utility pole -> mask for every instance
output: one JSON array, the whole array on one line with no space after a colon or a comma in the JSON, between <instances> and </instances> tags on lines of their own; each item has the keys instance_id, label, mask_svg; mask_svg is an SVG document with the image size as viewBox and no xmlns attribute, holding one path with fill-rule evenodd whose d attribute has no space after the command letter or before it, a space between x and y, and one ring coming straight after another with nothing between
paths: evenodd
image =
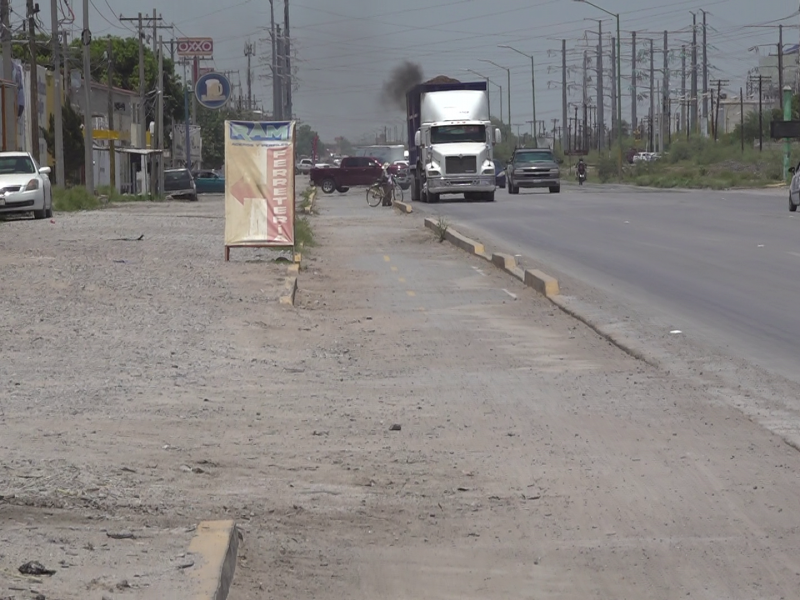
<instances>
[{"instance_id":1,"label":"utility pole","mask_svg":"<svg viewBox=\"0 0 800 600\"><path fill-rule=\"evenodd\" d=\"M762 101L763 95L762 90L763 76L759 74L758 79L759 108L759 151L762 152L763 150L763 122Z\"/></svg>"},{"instance_id":2,"label":"utility pole","mask_svg":"<svg viewBox=\"0 0 800 600\"><path fill-rule=\"evenodd\" d=\"M702 38L703 46L702 54L703 64L703 122L702 129L704 137L708 135L708 125L709 121L708 106L708 86L709 80L708 75L707 44L707 23L706 21L707 11L701 9L703 16L703 40Z\"/></svg>"},{"instance_id":3,"label":"utility pole","mask_svg":"<svg viewBox=\"0 0 800 600\"><path fill-rule=\"evenodd\" d=\"M649 119L649 148L651 152L654 151L654 135L655 113L655 81L654 58L654 42L652 38L650 40L650 87L649 94L650 98Z\"/></svg>"},{"instance_id":4,"label":"utility pole","mask_svg":"<svg viewBox=\"0 0 800 600\"><path fill-rule=\"evenodd\" d=\"M139 100L140 140L140 148L146 148L146 133L147 129L146 120L145 91L145 78L144 55L143 20L141 11L138 15L139 60ZM141 164L144 165L144 160Z\"/></svg>"},{"instance_id":5,"label":"utility pole","mask_svg":"<svg viewBox=\"0 0 800 600\"><path fill-rule=\"evenodd\" d=\"M617 129L616 125L617 115L617 101L616 85L612 85L616 80L617 75L616 70L616 38L612 37L611 40L611 73L612 71L611 79L612 83L611 90L611 119L612 125L611 132L612 138Z\"/></svg>"},{"instance_id":6,"label":"utility pole","mask_svg":"<svg viewBox=\"0 0 800 600\"><path fill-rule=\"evenodd\" d=\"M741 149L742 153L744 153L744 109L743 94L743 90L740 86L740 92L739 96L740 102L740 127Z\"/></svg>"},{"instance_id":7,"label":"utility pole","mask_svg":"<svg viewBox=\"0 0 800 600\"><path fill-rule=\"evenodd\" d=\"M778 76L779 90L783 90L784 76L784 71L783 40L783 26L781 23L779 26L779 39L777 55L778 59Z\"/></svg>"},{"instance_id":8,"label":"utility pole","mask_svg":"<svg viewBox=\"0 0 800 600\"><path fill-rule=\"evenodd\" d=\"M685 128L688 132L686 95L686 46L682 44L681 51L681 75L682 79L681 96L681 127Z\"/></svg>"},{"instance_id":9,"label":"utility pole","mask_svg":"<svg viewBox=\"0 0 800 600\"><path fill-rule=\"evenodd\" d=\"M93 149L93 131L91 97L91 63L90 50L91 36L89 22L89 0L83 0L83 29L81 38L83 46L83 69L85 104L84 118L85 148L85 183L87 191L90 195L94 194Z\"/></svg>"},{"instance_id":10,"label":"utility pole","mask_svg":"<svg viewBox=\"0 0 800 600\"><path fill-rule=\"evenodd\" d=\"M254 44L250 42L246 42L245 45L244 54L247 59L247 72L246 76L247 94L246 109L248 112L252 111L251 72L251 58L255 52L255 48Z\"/></svg>"},{"instance_id":11,"label":"utility pole","mask_svg":"<svg viewBox=\"0 0 800 600\"><path fill-rule=\"evenodd\" d=\"M30 78L30 86L31 108L30 112L31 126L31 153L36 162L40 163L40 151L39 140L40 136L39 121L38 62L37 57L36 36L36 15L39 10L38 4L34 5L33 0L27 0L27 18L31 73Z\"/></svg>"},{"instance_id":12,"label":"utility pole","mask_svg":"<svg viewBox=\"0 0 800 600\"><path fill-rule=\"evenodd\" d=\"M692 33L691 75L691 93L690 118L690 128L694 133L697 129L698 115L698 104L697 100L698 92L697 54L697 33L696 14L692 13L693 20Z\"/></svg>"},{"instance_id":13,"label":"utility pole","mask_svg":"<svg viewBox=\"0 0 800 600\"><path fill-rule=\"evenodd\" d=\"M64 93L67 104L71 101L72 93L71 68L70 65L70 51L68 39L68 33L66 30L62 30L63 57L64 73Z\"/></svg>"},{"instance_id":14,"label":"utility pole","mask_svg":"<svg viewBox=\"0 0 800 600\"><path fill-rule=\"evenodd\" d=\"M277 54L276 61L277 66L276 77L277 111L276 120L284 120L284 88L283 69L285 63L283 57L283 39L281 33L281 28L279 24L275 26L276 36L276 50Z\"/></svg>"},{"instance_id":15,"label":"utility pole","mask_svg":"<svg viewBox=\"0 0 800 600\"><path fill-rule=\"evenodd\" d=\"M116 189L116 146L115 141L112 136L115 130L114 115L113 82L114 59L113 56L113 42L111 36L109 36L107 46L107 53L108 65L107 78L108 82L107 89L107 101L108 105L107 109L108 113L109 147L110 183L112 190Z\"/></svg>"},{"instance_id":16,"label":"utility pole","mask_svg":"<svg viewBox=\"0 0 800 600\"><path fill-rule=\"evenodd\" d=\"M157 189L159 194L164 194L164 160L163 156L164 142L164 85L163 87L164 74L163 53L164 55L163 41L161 36L158 37L158 75L157 116L157 148L162 152L158 156L158 184Z\"/></svg>"},{"instance_id":17,"label":"utility pole","mask_svg":"<svg viewBox=\"0 0 800 600\"><path fill-rule=\"evenodd\" d=\"M284 55L285 75L285 94L286 106L284 118L291 120L293 115L292 96L292 76L290 55L291 55L289 4L289 0L284 0L284 36L285 40L283 48Z\"/></svg>"},{"instance_id":18,"label":"utility pole","mask_svg":"<svg viewBox=\"0 0 800 600\"><path fill-rule=\"evenodd\" d=\"M273 120L280 120L280 104L279 100L280 98L278 82L278 78L277 55L278 57L277 47L276 30L274 14L274 0L269 0L270 6L270 29L271 51L272 94L273 103L272 116Z\"/></svg>"},{"instance_id":19,"label":"utility pole","mask_svg":"<svg viewBox=\"0 0 800 600\"><path fill-rule=\"evenodd\" d=\"M665 151L665 138L669 135L671 128L671 123L670 114L668 106L669 100L669 88L670 84L669 61L668 36L668 31L663 31L663 81L662 104L662 115L660 132L661 146L661 151ZM665 132L665 125L668 130Z\"/></svg>"},{"instance_id":20,"label":"utility pole","mask_svg":"<svg viewBox=\"0 0 800 600\"><path fill-rule=\"evenodd\" d=\"M9 0L0 0L0 21L2 24L2 31L0 35L2 42L3 77L9 81L14 81L13 72L10 18L10 4ZM8 151L12 151L17 149L14 124L17 122L16 107L16 99L15 97L10 101L4 102L3 126L3 150Z\"/></svg>"},{"instance_id":21,"label":"utility pole","mask_svg":"<svg viewBox=\"0 0 800 600\"><path fill-rule=\"evenodd\" d=\"M583 57L583 82L582 91L583 89L582 99L583 117L584 131L585 133L586 112L588 101L588 51L584 50ZM576 137L576 148L585 149L585 141L583 135L581 138L581 145L578 147L577 140L577 135ZM577 133L578 128L577 113L576 109L576 121L575 125Z\"/></svg>"},{"instance_id":22,"label":"utility pole","mask_svg":"<svg viewBox=\"0 0 800 600\"><path fill-rule=\"evenodd\" d=\"M567 77L566 54L566 40L562 38L562 152L566 151L569 142L568 121L568 96Z\"/></svg>"},{"instance_id":23,"label":"utility pole","mask_svg":"<svg viewBox=\"0 0 800 600\"><path fill-rule=\"evenodd\" d=\"M637 92L637 68L636 63L637 59L636 38L636 32L632 31L632 51L631 74L631 134L637 129L637 105L638 101Z\"/></svg>"},{"instance_id":24,"label":"utility pole","mask_svg":"<svg viewBox=\"0 0 800 600\"><path fill-rule=\"evenodd\" d=\"M55 179L56 185L65 186L64 148L63 139L62 83L61 76L61 66L58 15L58 0L51 0L51 7L52 49L54 68L54 89L55 93L54 110L55 147L54 151L55 165Z\"/></svg>"},{"instance_id":25,"label":"utility pole","mask_svg":"<svg viewBox=\"0 0 800 600\"><path fill-rule=\"evenodd\" d=\"M598 37L597 78L597 101L598 113L597 117L598 121L598 150L604 149L605 135L604 106L604 93L603 66L602 21L598 20Z\"/></svg>"},{"instance_id":26,"label":"utility pole","mask_svg":"<svg viewBox=\"0 0 800 600\"><path fill-rule=\"evenodd\" d=\"M158 185L158 178L157 174L158 168L158 157L154 151L150 156L150 187L151 197L155 198L158 194L157 183ZM154 7L152 19L152 49L154 56L156 56L158 40L157 37L157 12ZM156 142L158 135L158 129L157 108L153 112L154 114L153 125L153 131L151 135L151 150L156 150L157 146ZM156 80L156 90L157 94L160 87L159 82ZM157 107L157 95L154 99L154 107ZM158 73L156 79L158 80Z\"/></svg>"},{"instance_id":27,"label":"utility pole","mask_svg":"<svg viewBox=\"0 0 800 600\"><path fill-rule=\"evenodd\" d=\"M719 115L721 100L722 98L721 89L723 85L728 85L730 81L718 79L711 82L712 86L715 83L717 87L716 100L716 106L713 112L713 133L715 143L718 139L719 130Z\"/></svg>"}]
</instances>

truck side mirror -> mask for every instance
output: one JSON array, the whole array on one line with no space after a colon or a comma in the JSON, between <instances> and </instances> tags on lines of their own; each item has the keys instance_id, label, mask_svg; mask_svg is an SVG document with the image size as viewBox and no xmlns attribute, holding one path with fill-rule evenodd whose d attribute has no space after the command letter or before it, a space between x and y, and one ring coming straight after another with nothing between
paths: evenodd
<instances>
[{"instance_id":1,"label":"truck side mirror","mask_svg":"<svg viewBox=\"0 0 800 600\"><path fill-rule=\"evenodd\" d=\"M414 141L415 146L419 147L421 144L421 133L418 129L415 134Z\"/></svg>"},{"instance_id":2,"label":"truck side mirror","mask_svg":"<svg viewBox=\"0 0 800 600\"><path fill-rule=\"evenodd\" d=\"M502 136L501 131L498 127L495 130L495 143L498 144L502 142Z\"/></svg>"}]
</instances>

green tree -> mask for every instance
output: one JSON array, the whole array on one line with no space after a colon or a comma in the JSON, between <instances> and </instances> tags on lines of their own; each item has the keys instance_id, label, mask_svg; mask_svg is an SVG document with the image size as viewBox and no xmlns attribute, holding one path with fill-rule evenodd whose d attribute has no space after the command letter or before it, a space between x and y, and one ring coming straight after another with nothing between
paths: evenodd
<instances>
[{"instance_id":1,"label":"green tree","mask_svg":"<svg viewBox=\"0 0 800 600\"><path fill-rule=\"evenodd\" d=\"M67 102L63 107L63 131L65 174L69 183L79 184L81 177L80 171L85 162L84 152L83 121L82 116ZM54 158L55 138L55 129L54 116L50 115L48 128L41 127L42 134L47 144L49 155Z\"/></svg>"},{"instance_id":2,"label":"green tree","mask_svg":"<svg viewBox=\"0 0 800 600\"><path fill-rule=\"evenodd\" d=\"M307 124L301 124L296 130L295 153L299 156L311 156L313 149L313 141L318 135L316 131L312 130L311 126ZM323 155L327 150L326 146L320 141L317 142L317 156Z\"/></svg>"}]
</instances>

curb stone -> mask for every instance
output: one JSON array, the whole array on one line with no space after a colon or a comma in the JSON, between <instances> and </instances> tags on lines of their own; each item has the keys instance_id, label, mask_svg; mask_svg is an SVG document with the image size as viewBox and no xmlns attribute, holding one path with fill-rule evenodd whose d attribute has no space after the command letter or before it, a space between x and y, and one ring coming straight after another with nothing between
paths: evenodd
<instances>
[{"instance_id":1,"label":"curb stone","mask_svg":"<svg viewBox=\"0 0 800 600\"><path fill-rule=\"evenodd\" d=\"M392 205L403 213L409 214L413 212L411 204L401 201L393 201Z\"/></svg>"},{"instance_id":2,"label":"curb stone","mask_svg":"<svg viewBox=\"0 0 800 600\"><path fill-rule=\"evenodd\" d=\"M188 551L199 558L199 565L191 570L195 583L190 597L194 600L226 600L234 577L240 535L233 520L224 521L204 521L199 524L195 536L190 542Z\"/></svg>"},{"instance_id":3,"label":"curb stone","mask_svg":"<svg viewBox=\"0 0 800 600\"><path fill-rule=\"evenodd\" d=\"M448 227L445 233L445 239L455 246L471 254L487 260L500 269L516 278L546 297L551 298L559 295L559 287L557 279L539 270L524 270L518 267L513 256L500 253L487 253L484 245L471 239ZM434 231L438 231L438 222L429 217L424 220L425 227Z\"/></svg>"}]
</instances>

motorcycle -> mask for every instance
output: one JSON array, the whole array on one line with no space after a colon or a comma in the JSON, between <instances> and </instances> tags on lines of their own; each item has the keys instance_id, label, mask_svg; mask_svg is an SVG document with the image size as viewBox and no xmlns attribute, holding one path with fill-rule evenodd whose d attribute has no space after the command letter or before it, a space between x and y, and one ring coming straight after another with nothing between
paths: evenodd
<instances>
[{"instance_id":1,"label":"motorcycle","mask_svg":"<svg viewBox=\"0 0 800 600\"><path fill-rule=\"evenodd\" d=\"M586 179L586 171L584 170L582 171L578 171L577 176L580 185L582 186L583 184Z\"/></svg>"}]
</instances>

